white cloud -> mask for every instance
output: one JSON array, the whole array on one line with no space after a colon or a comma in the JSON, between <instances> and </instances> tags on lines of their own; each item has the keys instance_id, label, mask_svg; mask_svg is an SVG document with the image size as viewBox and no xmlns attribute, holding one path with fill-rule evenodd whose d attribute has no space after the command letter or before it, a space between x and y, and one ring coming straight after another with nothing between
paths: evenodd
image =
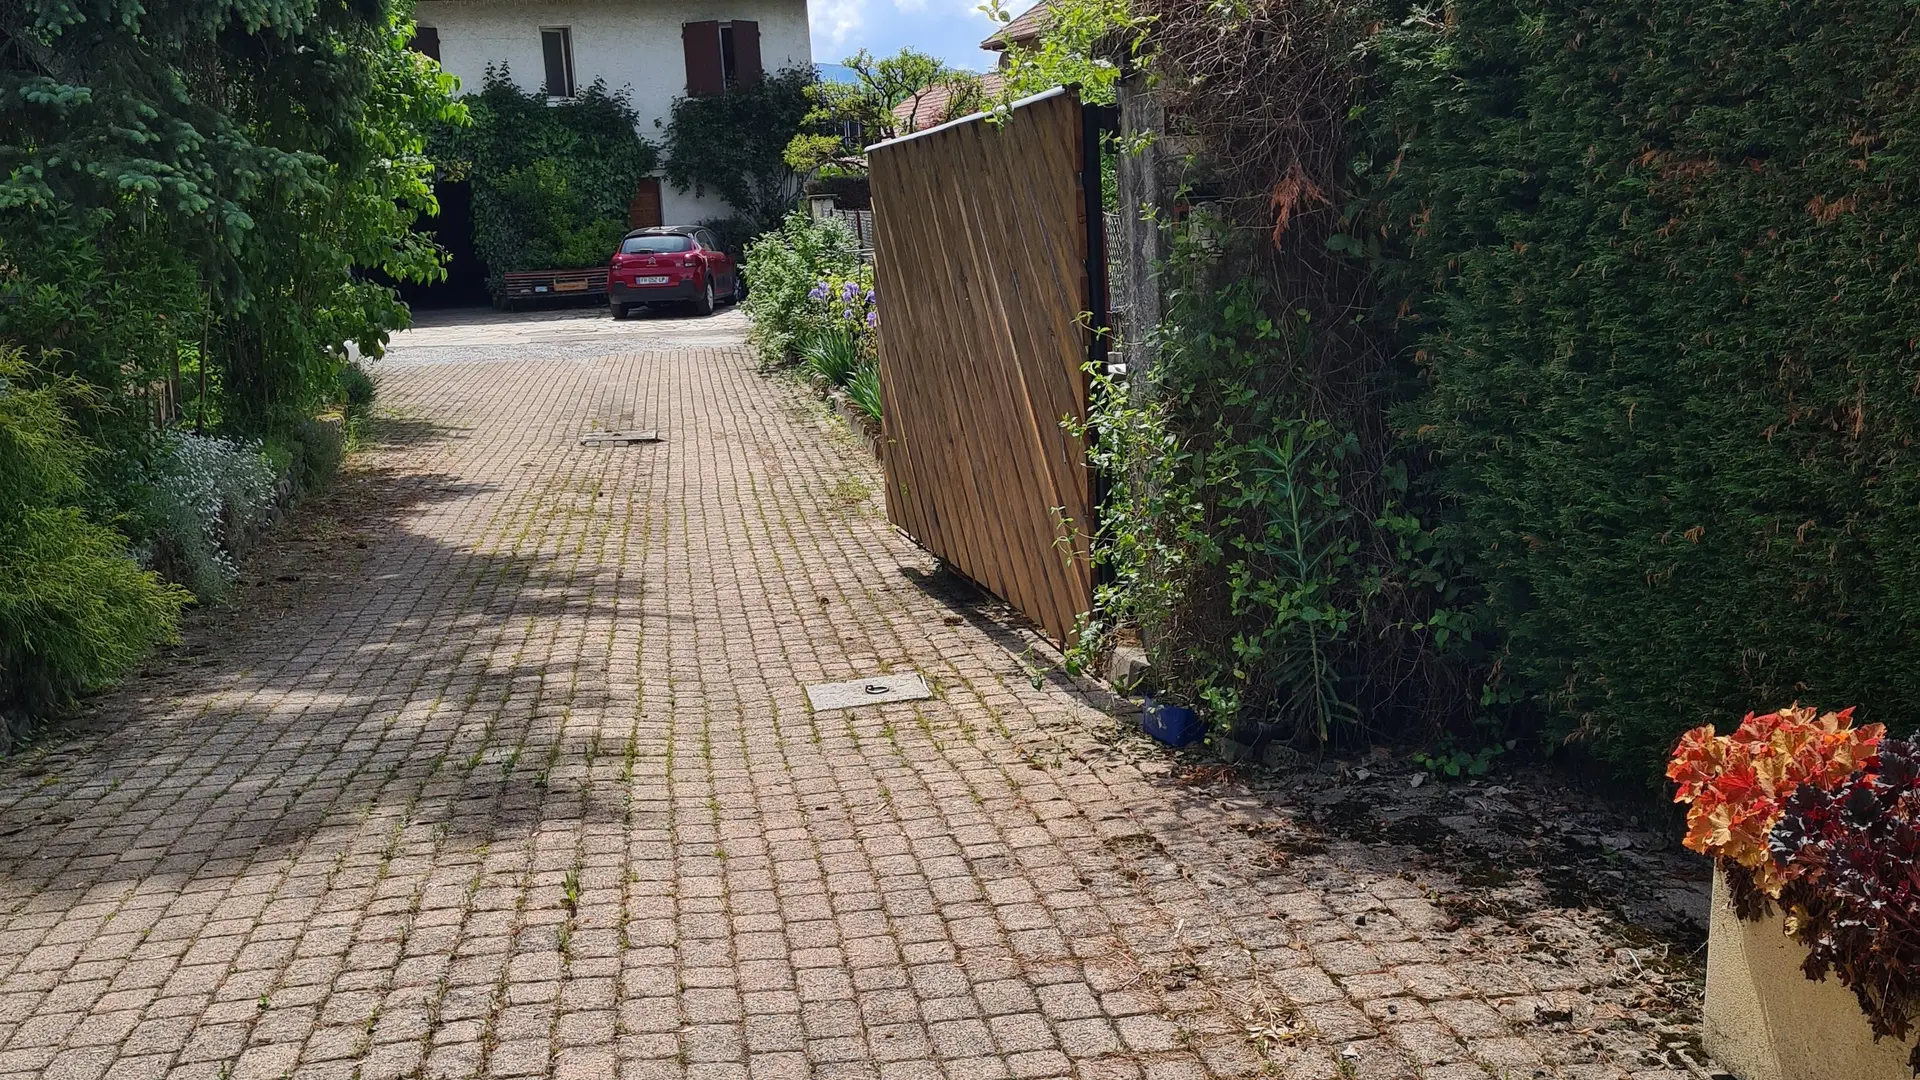
<instances>
[{"instance_id":1,"label":"white cloud","mask_svg":"<svg viewBox=\"0 0 1920 1080\"><path fill-rule=\"evenodd\" d=\"M849 37L865 25L867 0L812 0L810 6L810 24L816 47L823 41L835 48L843 46Z\"/></svg>"},{"instance_id":2,"label":"white cloud","mask_svg":"<svg viewBox=\"0 0 1920 1080\"><path fill-rule=\"evenodd\" d=\"M904 12L919 12L926 10L926 0L893 0L895 8Z\"/></svg>"}]
</instances>

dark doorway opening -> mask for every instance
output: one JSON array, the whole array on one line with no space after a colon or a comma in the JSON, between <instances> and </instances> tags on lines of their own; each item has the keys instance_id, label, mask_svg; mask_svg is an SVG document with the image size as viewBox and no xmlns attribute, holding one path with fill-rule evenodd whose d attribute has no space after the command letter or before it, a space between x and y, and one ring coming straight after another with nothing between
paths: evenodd
<instances>
[{"instance_id":1,"label":"dark doorway opening","mask_svg":"<svg viewBox=\"0 0 1920 1080\"><path fill-rule=\"evenodd\" d=\"M438 217L422 217L414 227L430 236L450 254L446 279L432 284L397 283L401 299L414 308L449 308L487 305L490 299L486 287L487 269L474 251L472 186L468 181L443 182L434 185L441 211Z\"/></svg>"}]
</instances>

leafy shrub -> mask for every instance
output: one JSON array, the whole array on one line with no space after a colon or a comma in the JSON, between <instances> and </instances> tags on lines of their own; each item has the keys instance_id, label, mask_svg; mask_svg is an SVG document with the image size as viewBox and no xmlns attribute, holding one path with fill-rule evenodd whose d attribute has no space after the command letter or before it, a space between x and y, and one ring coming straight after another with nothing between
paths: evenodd
<instances>
[{"instance_id":1,"label":"leafy shrub","mask_svg":"<svg viewBox=\"0 0 1920 1080\"><path fill-rule=\"evenodd\" d=\"M292 426L284 435L271 439L264 448L268 459L288 482L294 495L325 487L337 472L345 453L345 432L342 424L333 420L310 418Z\"/></svg>"},{"instance_id":2,"label":"leafy shrub","mask_svg":"<svg viewBox=\"0 0 1920 1080\"><path fill-rule=\"evenodd\" d=\"M274 444L289 465L312 442L301 433L310 415L335 401L347 343L372 356L407 316L393 289L369 280L429 281L441 273L441 252L413 226L434 202L422 128L461 121L450 76L405 45L410 19L404 5L379 2L325 8L270 2L235 20L233 11L182 0L154 0L117 9L55 0L23 0L8 9L7 48L0 56L0 342L0 429L0 580L0 709L12 718L45 710L111 678L171 631L185 595L126 557L130 538L150 557L175 547L198 556L190 576L218 582L199 519L154 477L189 487L174 452L154 431L185 416L213 429Z\"/></svg>"},{"instance_id":3,"label":"leafy shrub","mask_svg":"<svg viewBox=\"0 0 1920 1080\"><path fill-rule=\"evenodd\" d=\"M1734 734L1721 736L1710 724L1685 733L1673 753L1666 774L1679 786L1674 801L1689 804L1685 847L1714 857L1744 888L1748 885L1769 896L1777 896L1791 874L1775 861L1768 836L1783 814L1786 801L1802 786L1830 790L1871 760L1885 733L1881 724L1852 728L1852 709L1818 715L1814 708L1794 706L1763 715L1748 714Z\"/></svg>"},{"instance_id":4,"label":"leafy shrub","mask_svg":"<svg viewBox=\"0 0 1920 1080\"><path fill-rule=\"evenodd\" d=\"M848 332L865 342L878 327L878 319L873 266L863 263L855 273L847 275L831 275L818 282L808 293L813 324L830 329Z\"/></svg>"},{"instance_id":5,"label":"leafy shrub","mask_svg":"<svg viewBox=\"0 0 1920 1080\"><path fill-rule=\"evenodd\" d=\"M854 333L843 329L832 328L808 332L799 350L802 360L811 371L835 387L845 386L862 363L860 344Z\"/></svg>"},{"instance_id":6,"label":"leafy shrub","mask_svg":"<svg viewBox=\"0 0 1920 1080\"><path fill-rule=\"evenodd\" d=\"M803 329L819 322L816 302L808 298L820 281L850 278L861 273L857 238L847 226L835 219L817 219L795 210L781 225L750 244L743 272L750 292L744 306L751 322L749 339L767 366L786 363Z\"/></svg>"},{"instance_id":7,"label":"leafy shrub","mask_svg":"<svg viewBox=\"0 0 1920 1080\"><path fill-rule=\"evenodd\" d=\"M342 366L338 380L340 399L344 412L350 416L363 416L369 411L376 396L376 385L371 375L359 363L350 363Z\"/></svg>"},{"instance_id":8,"label":"leafy shrub","mask_svg":"<svg viewBox=\"0 0 1920 1080\"><path fill-rule=\"evenodd\" d=\"M1907 1042L1920 1002L1920 780L1920 743L1889 739L1879 744L1877 762L1834 786L1806 785L1789 795L1770 844L1776 861L1801 870L1780 892L1792 935L1809 948L1804 970L1808 978L1821 981L1830 973L1854 992L1876 1035ZM1914 1048L1908 1063L1920 1075L1920 1047Z\"/></svg>"},{"instance_id":9,"label":"leafy shrub","mask_svg":"<svg viewBox=\"0 0 1920 1080\"><path fill-rule=\"evenodd\" d=\"M1516 747L1517 740L1488 743L1475 748L1462 744L1449 734L1443 737L1437 748L1412 754L1410 760L1426 769L1430 775L1452 779L1484 776L1491 770L1498 759Z\"/></svg>"},{"instance_id":10,"label":"leafy shrub","mask_svg":"<svg viewBox=\"0 0 1920 1080\"><path fill-rule=\"evenodd\" d=\"M117 226L107 214L96 212L38 220L26 215L8 217L0 231L0 346L16 345L44 376L79 380L86 388L87 406L70 415L76 434L103 451L91 468L138 456L153 418L132 399L132 390L167 378L179 349L179 334L168 332L183 325L194 327L193 362L198 360L198 330L209 325L193 262L161 236Z\"/></svg>"},{"instance_id":11,"label":"leafy shrub","mask_svg":"<svg viewBox=\"0 0 1920 1080\"><path fill-rule=\"evenodd\" d=\"M799 351L801 359L835 386L844 385L860 363L877 361L878 316L873 281L873 267L863 264L855 274L846 277L832 276L816 283L807 294L808 306L801 320Z\"/></svg>"},{"instance_id":12,"label":"leafy shrub","mask_svg":"<svg viewBox=\"0 0 1920 1080\"><path fill-rule=\"evenodd\" d=\"M876 425L882 423L883 409L881 386L877 367L870 363L862 363L846 384L847 397L857 409Z\"/></svg>"},{"instance_id":13,"label":"leafy shrub","mask_svg":"<svg viewBox=\"0 0 1920 1080\"><path fill-rule=\"evenodd\" d=\"M230 588L237 573L232 551L270 518L279 472L263 453L260 444L174 431L165 435L153 462L145 524L150 538L143 553L146 563L206 601L222 595Z\"/></svg>"},{"instance_id":14,"label":"leafy shrub","mask_svg":"<svg viewBox=\"0 0 1920 1080\"><path fill-rule=\"evenodd\" d=\"M1432 656L1450 645L1463 621L1431 538L1407 507L1408 476L1404 463L1378 459L1379 441L1364 446L1359 432L1374 430L1364 409L1328 408L1341 389L1314 373L1342 338L1313 315L1320 302L1280 291L1287 283L1223 221L1202 214L1200 229L1179 238L1162 274L1168 286L1164 319L1151 335L1155 360L1147 378L1127 385L1098 381L1090 415L1092 460L1113 481L1093 551L1111 577L1098 591L1099 621L1089 622L1080 651L1090 651L1117 622L1137 626L1166 695L1201 708L1216 729L1246 744L1277 738L1317 742L1358 735L1362 716L1378 724L1462 707L1465 697Z\"/></svg>"},{"instance_id":15,"label":"leafy shrub","mask_svg":"<svg viewBox=\"0 0 1920 1080\"><path fill-rule=\"evenodd\" d=\"M30 719L63 707L77 694L106 684L140 661L153 646L172 639L187 594L141 568L129 557L123 536L90 520L73 501L83 493L83 468L92 448L77 438L57 396L72 383L29 388L24 381L30 374L15 352L0 352L0 750L5 748Z\"/></svg>"}]
</instances>

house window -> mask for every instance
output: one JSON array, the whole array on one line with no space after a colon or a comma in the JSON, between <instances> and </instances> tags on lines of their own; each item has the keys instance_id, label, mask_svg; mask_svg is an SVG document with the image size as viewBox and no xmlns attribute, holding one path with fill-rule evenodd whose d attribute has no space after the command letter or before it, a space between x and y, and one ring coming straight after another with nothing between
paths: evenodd
<instances>
[{"instance_id":1,"label":"house window","mask_svg":"<svg viewBox=\"0 0 1920 1080\"><path fill-rule=\"evenodd\" d=\"M408 44L409 48L438 62L441 58L440 51L440 44L436 28L428 26L416 26L414 33Z\"/></svg>"},{"instance_id":2,"label":"house window","mask_svg":"<svg viewBox=\"0 0 1920 1080\"><path fill-rule=\"evenodd\" d=\"M756 21L734 20L730 22L706 21L683 24L688 96L706 96L722 94L730 87L756 85L763 75L759 31Z\"/></svg>"},{"instance_id":3,"label":"house window","mask_svg":"<svg viewBox=\"0 0 1920 1080\"><path fill-rule=\"evenodd\" d=\"M572 98L575 92L574 67L569 28L541 28L545 67L545 93L552 98Z\"/></svg>"}]
</instances>

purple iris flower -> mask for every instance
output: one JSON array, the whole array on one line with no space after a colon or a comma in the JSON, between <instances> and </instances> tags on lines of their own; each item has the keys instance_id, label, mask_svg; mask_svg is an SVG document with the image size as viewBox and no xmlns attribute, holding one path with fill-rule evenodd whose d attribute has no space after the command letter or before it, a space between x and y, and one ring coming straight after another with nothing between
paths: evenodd
<instances>
[{"instance_id":1,"label":"purple iris flower","mask_svg":"<svg viewBox=\"0 0 1920 1080\"><path fill-rule=\"evenodd\" d=\"M830 292L829 284L823 281L818 283L808 294L809 299L816 300L824 300L828 299Z\"/></svg>"},{"instance_id":2,"label":"purple iris flower","mask_svg":"<svg viewBox=\"0 0 1920 1080\"><path fill-rule=\"evenodd\" d=\"M863 302L867 304L872 304L875 299L875 292L871 289L866 289L863 295Z\"/></svg>"},{"instance_id":3,"label":"purple iris flower","mask_svg":"<svg viewBox=\"0 0 1920 1080\"><path fill-rule=\"evenodd\" d=\"M867 313L866 320L868 328L874 328L878 326L879 318L877 311L871 311Z\"/></svg>"},{"instance_id":4,"label":"purple iris flower","mask_svg":"<svg viewBox=\"0 0 1920 1080\"><path fill-rule=\"evenodd\" d=\"M841 291L843 300L851 302L859 296L861 291L859 285L853 282L847 282L842 287Z\"/></svg>"}]
</instances>

